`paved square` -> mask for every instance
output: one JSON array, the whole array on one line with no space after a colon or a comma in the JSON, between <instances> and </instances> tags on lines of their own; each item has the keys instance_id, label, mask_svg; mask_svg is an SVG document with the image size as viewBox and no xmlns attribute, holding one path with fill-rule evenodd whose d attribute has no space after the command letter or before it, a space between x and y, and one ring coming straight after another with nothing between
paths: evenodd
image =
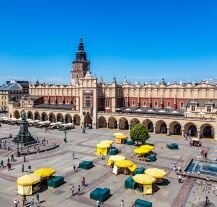
<instances>
[{"instance_id":1,"label":"paved square","mask_svg":"<svg viewBox=\"0 0 217 207\"><path fill-rule=\"evenodd\" d=\"M153 202L153 206L161 207L201 206L205 199L206 194L212 203L216 205L217 201L217 192L213 192L213 186L217 185L217 183L209 183L191 178L186 179L182 184L178 183L176 174L172 170L173 163L175 163L183 168L188 164L191 159L197 157L200 149L189 146L189 142L180 137L173 136L169 137L160 135L152 135L148 142L156 145L154 150L157 154L157 158L156 162L148 163L138 160L134 157L132 157L135 146L121 145L114 144L127 158L135 162L139 167L143 166L147 168L152 166L162 168L168 172L166 177L169 181L168 185L159 187L158 191L151 195L144 195L139 192L124 188L124 180L129 176L125 175L115 176L107 165L108 156L104 161L95 155L96 144L103 140L108 139L114 140L113 133L118 130L96 129L87 130L84 135L79 128L74 129L67 132L67 138L68 142L64 144L64 132L56 130L48 130L47 132L43 129L32 127L29 129L33 136L38 136L40 141L45 138L52 142L60 143L60 147L51 151L27 156L27 163L24 164L26 169L28 165L32 165L32 170L42 167L54 167L57 171L56 175L60 175L64 176L66 183L55 189L49 188L41 193L42 204L40 205L45 207L56 206L77 206L82 207L95 206L95 201L90 200L90 192L97 187L105 187L110 188L112 196L102 205L110 207L120 206L120 202L123 198L125 202L125 206L129 207L133 205L134 201L138 198ZM23 161L23 156L12 164L12 171L0 168L0 207L12 206L14 198L20 197L16 195L17 189L16 182L16 178L28 172L22 173L21 168ZM203 146L209 150L208 157L213 160L216 156L217 149L215 141L209 140L203 140ZM19 127L3 124L0 130L0 138L9 135L11 132L14 137L18 132ZM89 170L78 169L75 173L72 165L78 166L79 162L85 160L92 160L95 166ZM88 185L82 189L81 195L77 195L71 196L70 188L73 183L76 191L78 185L81 185L81 180L84 176ZM0 160L3 159L5 164L13 151L8 151L0 149ZM179 143L179 150L170 150L166 148L166 144L173 142ZM72 158L72 152L75 152L75 159ZM128 131L123 132L129 135Z\"/></svg>"}]
</instances>

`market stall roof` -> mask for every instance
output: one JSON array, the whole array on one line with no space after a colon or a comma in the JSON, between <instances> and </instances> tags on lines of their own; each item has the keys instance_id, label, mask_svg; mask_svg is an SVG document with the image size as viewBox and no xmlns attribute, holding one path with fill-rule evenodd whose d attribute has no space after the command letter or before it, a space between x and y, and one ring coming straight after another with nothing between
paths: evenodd
<instances>
[{"instance_id":1,"label":"market stall roof","mask_svg":"<svg viewBox=\"0 0 217 207\"><path fill-rule=\"evenodd\" d=\"M137 183L145 185L149 185L155 182L156 180L155 178L149 175L145 174L135 174L137 175L133 176L133 180Z\"/></svg>"},{"instance_id":2,"label":"market stall roof","mask_svg":"<svg viewBox=\"0 0 217 207\"><path fill-rule=\"evenodd\" d=\"M104 140L99 143L111 144L110 145L114 142L111 140Z\"/></svg>"},{"instance_id":3,"label":"market stall roof","mask_svg":"<svg viewBox=\"0 0 217 207\"><path fill-rule=\"evenodd\" d=\"M126 139L127 137L127 135L123 134L118 134L120 135L116 135L115 138L120 139Z\"/></svg>"},{"instance_id":4,"label":"market stall roof","mask_svg":"<svg viewBox=\"0 0 217 207\"><path fill-rule=\"evenodd\" d=\"M166 174L167 173L163 170L158 168L150 168L145 170L145 174L149 175L155 178L159 178L159 179L164 177Z\"/></svg>"},{"instance_id":5,"label":"market stall roof","mask_svg":"<svg viewBox=\"0 0 217 207\"><path fill-rule=\"evenodd\" d=\"M118 167L122 168L123 166L123 168L133 166L131 165L135 165L132 161L128 160L117 160L116 162L115 160L115 165Z\"/></svg>"},{"instance_id":6,"label":"market stall roof","mask_svg":"<svg viewBox=\"0 0 217 207\"><path fill-rule=\"evenodd\" d=\"M41 180L40 176L39 176L36 174L30 173L32 174L29 174L22 176L17 179L17 185L25 186L29 186L40 182Z\"/></svg>"},{"instance_id":7,"label":"market stall roof","mask_svg":"<svg viewBox=\"0 0 217 207\"><path fill-rule=\"evenodd\" d=\"M150 149L150 150L154 149L154 146L150 145L142 145L138 148Z\"/></svg>"},{"instance_id":8,"label":"market stall roof","mask_svg":"<svg viewBox=\"0 0 217 207\"><path fill-rule=\"evenodd\" d=\"M141 147L134 149L134 152L137 154L145 154L150 152L151 150L152 149L143 148L139 148Z\"/></svg>"},{"instance_id":9,"label":"market stall roof","mask_svg":"<svg viewBox=\"0 0 217 207\"><path fill-rule=\"evenodd\" d=\"M124 160L127 158L125 156L121 155L112 155L114 156L110 156L109 159L109 160L116 161L120 160Z\"/></svg>"},{"instance_id":10,"label":"market stall roof","mask_svg":"<svg viewBox=\"0 0 217 207\"><path fill-rule=\"evenodd\" d=\"M99 143L98 145L97 143L97 148L109 148L110 146L110 144L106 143Z\"/></svg>"},{"instance_id":11,"label":"market stall roof","mask_svg":"<svg viewBox=\"0 0 217 207\"><path fill-rule=\"evenodd\" d=\"M119 133L114 133L113 136L124 135L123 133L117 132Z\"/></svg>"},{"instance_id":12,"label":"market stall roof","mask_svg":"<svg viewBox=\"0 0 217 207\"><path fill-rule=\"evenodd\" d=\"M48 177L56 173L56 170L52 168L41 168L39 169L34 171L34 175L35 174L41 177Z\"/></svg>"}]
</instances>

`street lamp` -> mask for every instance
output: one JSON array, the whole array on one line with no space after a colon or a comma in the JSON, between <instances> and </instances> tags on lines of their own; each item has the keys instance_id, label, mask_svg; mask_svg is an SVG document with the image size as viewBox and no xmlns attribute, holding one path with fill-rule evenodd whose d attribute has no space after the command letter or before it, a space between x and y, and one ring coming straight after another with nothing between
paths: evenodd
<instances>
[{"instance_id":1,"label":"street lamp","mask_svg":"<svg viewBox=\"0 0 217 207\"><path fill-rule=\"evenodd\" d=\"M16 147L17 153L17 157L20 157L20 153L19 142L19 137L17 137L17 142L16 140L17 145L17 149Z\"/></svg>"},{"instance_id":2,"label":"street lamp","mask_svg":"<svg viewBox=\"0 0 217 207\"><path fill-rule=\"evenodd\" d=\"M64 141L66 143L67 143L66 134L66 129L64 129L65 136Z\"/></svg>"}]
</instances>

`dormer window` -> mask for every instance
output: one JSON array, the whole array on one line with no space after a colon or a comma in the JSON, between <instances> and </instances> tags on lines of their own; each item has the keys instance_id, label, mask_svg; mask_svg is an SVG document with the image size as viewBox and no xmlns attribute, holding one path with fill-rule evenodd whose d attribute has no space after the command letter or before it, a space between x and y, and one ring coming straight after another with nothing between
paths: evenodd
<instances>
[{"instance_id":1,"label":"dormer window","mask_svg":"<svg viewBox=\"0 0 217 207\"><path fill-rule=\"evenodd\" d=\"M143 107L146 107L146 101L143 102Z\"/></svg>"},{"instance_id":2,"label":"dormer window","mask_svg":"<svg viewBox=\"0 0 217 207\"><path fill-rule=\"evenodd\" d=\"M158 106L158 102L156 101L154 106L157 108Z\"/></svg>"},{"instance_id":3,"label":"dormer window","mask_svg":"<svg viewBox=\"0 0 217 207\"><path fill-rule=\"evenodd\" d=\"M135 106L135 101L133 100L132 102L132 106Z\"/></svg>"},{"instance_id":4,"label":"dormer window","mask_svg":"<svg viewBox=\"0 0 217 207\"><path fill-rule=\"evenodd\" d=\"M167 104L167 108L170 108L171 106L169 101Z\"/></svg>"}]
</instances>

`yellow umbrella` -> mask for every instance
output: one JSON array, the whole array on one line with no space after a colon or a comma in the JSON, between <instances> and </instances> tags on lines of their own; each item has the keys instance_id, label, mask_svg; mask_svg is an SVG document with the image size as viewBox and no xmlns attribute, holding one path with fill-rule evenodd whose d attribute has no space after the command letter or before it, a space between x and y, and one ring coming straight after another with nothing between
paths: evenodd
<instances>
[{"instance_id":1,"label":"yellow umbrella","mask_svg":"<svg viewBox=\"0 0 217 207\"><path fill-rule=\"evenodd\" d=\"M34 171L34 173L42 177L48 177L54 174L55 172L56 174L56 170L52 168L41 168L39 169Z\"/></svg>"},{"instance_id":2,"label":"yellow umbrella","mask_svg":"<svg viewBox=\"0 0 217 207\"><path fill-rule=\"evenodd\" d=\"M135 164L131 161L129 160L117 160L116 162L115 160L115 164L117 167L124 168L129 167Z\"/></svg>"},{"instance_id":3,"label":"yellow umbrella","mask_svg":"<svg viewBox=\"0 0 217 207\"><path fill-rule=\"evenodd\" d=\"M119 132L117 133L112 134L115 136L115 137L119 135L124 135L124 134Z\"/></svg>"},{"instance_id":4,"label":"yellow umbrella","mask_svg":"<svg viewBox=\"0 0 217 207\"><path fill-rule=\"evenodd\" d=\"M102 143L106 143L107 145L107 143L111 145L113 142L112 140L103 140L103 141L99 143L101 144Z\"/></svg>"},{"instance_id":5,"label":"yellow umbrella","mask_svg":"<svg viewBox=\"0 0 217 207\"><path fill-rule=\"evenodd\" d=\"M115 161L120 160L125 160L126 158L122 155L112 155L114 156L110 156L110 158L108 160L108 166L111 166Z\"/></svg>"},{"instance_id":6,"label":"yellow umbrella","mask_svg":"<svg viewBox=\"0 0 217 207\"><path fill-rule=\"evenodd\" d=\"M137 183L145 185L149 185L155 182L156 180L155 178L149 175L145 174L135 174L137 175L133 176L133 180Z\"/></svg>"},{"instance_id":7,"label":"yellow umbrella","mask_svg":"<svg viewBox=\"0 0 217 207\"><path fill-rule=\"evenodd\" d=\"M145 148L146 149L153 150L154 148L154 146L148 145L143 145L139 147L141 148Z\"/></svg>"},{"instance_id":8,"label":"yellow umbrella","mask_svg":"<svg viewBox=\"0 0 217 207\"><path fill-rule=\"evenodd\" d=\"M126 158L122 155L112 155L114 156L110 156L109 160L116 161L121 160L125 160Z\"/></svg>"},{"instance_id":9,"label":"yellow umbrella","mask_svg":"<svg viewBox=\"0 0 217 207\"><path fill-rule=\"evenodd\" d=\"M127 137L127 135L123 134L118 134L120 135L116 135L115 138L120 139L126 139Z\"/></svg>"},{"instance_id":10,"label":"yellow umbrella","mask_svg":"<svg viewBox=\"0 0 217 207\"><path fill-rule=\"evenodd\" d=\"M161 179L162 178L166 175L166 172L164 170L156 168L150 168L146 170L145 171L146 174L154 177L155 178Z\"/></svg>"},{"instance_id":11,"label":"yellow umbrella","mask_svg":"<svg viewBox=\"0 0 217 207\"><path fill-rule=\"evenodd\" d=\"M97 148L109 148L110 146L110 144L106 143L99 143L98 145L97 143Z\"/></svg>"},{"instance_id":12,"label":"yellow umbrella","mask_svg":"<svg viewBox=\"0 0 217 207\"><path fill-rule=\"evenodd\" d=\"M29 186L40 182L41 180L40 176L37 175L32 173L33 174L28 174L18 178L17 181L17 185L24 186Z\"/></svg>"},{"instance_id":13,"label":"yellow umbrella","mask_svg":"<svg viewBox=\"0 0 217 207\"><path fill-rule=\"evenodd\" d=\"M151 150L150 149L142 148L139 147L139 148L134 149L134 152L137 154L145 154L150 152Z\"/></svg>"}]
</instances>

